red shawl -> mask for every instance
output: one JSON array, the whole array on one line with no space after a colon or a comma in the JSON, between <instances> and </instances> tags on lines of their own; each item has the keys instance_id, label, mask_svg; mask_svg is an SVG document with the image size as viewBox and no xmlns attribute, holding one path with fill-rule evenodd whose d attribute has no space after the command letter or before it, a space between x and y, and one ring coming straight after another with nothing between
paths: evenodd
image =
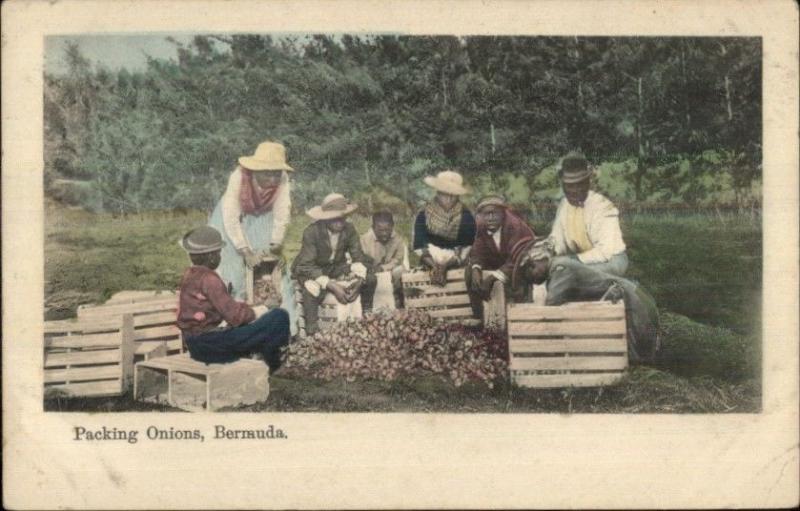
<instances>
[{"instance_id":1,"label":"red shawl","mask_svg":"<svg viewBox=\"0 0 800 511\"><path fill-rule=\"evenodd\" d=\"M277 193L280 185L265 187L261 188L253 177L253 172L247 169L241 168L242 179L241 183L240 196L241 211L245 214L255 215L259 215L270 211L277 197Z\"/></svg>"}]
</instances>

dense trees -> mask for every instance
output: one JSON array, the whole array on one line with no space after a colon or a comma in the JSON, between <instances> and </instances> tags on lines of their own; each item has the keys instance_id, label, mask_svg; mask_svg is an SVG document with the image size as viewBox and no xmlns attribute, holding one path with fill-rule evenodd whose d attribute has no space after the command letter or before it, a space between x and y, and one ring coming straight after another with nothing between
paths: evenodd
<instances>
[{"instance_id":1,"label":"dense trees","mask_svg":"<svg viewBox=\"0 0 800 511\"><path fill-rule=\"evenodd\" d=\"M89 179L103 208L124 212L167 207L212 207L237 156L251 151L260 140L270 138L284 142L297 172L296 204L301 208L333 189L365 198L367 186L385 190L379 197L413 205L425 191L418 178L448 165L462 170L475 188L500 190L522 204L552 196L554 184L553 165L564 152L578 147L600 166L599 185L622 202L751 205L757 202L761 155L761 47L759 39L727 38L438 37L322 35L283 37L238 35L195 37L191 44L179 47L177 62L151 60L143 73L92 68L73 45L66 48L69 72L45 77L45 154L47 179Z\"/></svg>"}]
</instances>

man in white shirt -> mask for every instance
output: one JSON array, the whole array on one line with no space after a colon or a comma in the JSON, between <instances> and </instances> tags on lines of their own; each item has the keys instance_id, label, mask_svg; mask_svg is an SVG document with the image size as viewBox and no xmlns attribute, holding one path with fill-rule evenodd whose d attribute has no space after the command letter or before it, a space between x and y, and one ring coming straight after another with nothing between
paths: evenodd
<instances>
[{"instance_id":1,"label":"man in white shirt","mask_svg":"<svg viewBox=\"0 0 800 511\"><path fill-rule=\"evenodd\" d=\"M619 223L619 211L605 196L590 190L591 178L593 171L584 156L578 153L570 153L563 159L559 175L565 196L560 202L551 233L555 254L551 268L566 258L577 261L592 268L618 276L623 276L627 269L628 261Z\"/></svg>"}]
</instances>

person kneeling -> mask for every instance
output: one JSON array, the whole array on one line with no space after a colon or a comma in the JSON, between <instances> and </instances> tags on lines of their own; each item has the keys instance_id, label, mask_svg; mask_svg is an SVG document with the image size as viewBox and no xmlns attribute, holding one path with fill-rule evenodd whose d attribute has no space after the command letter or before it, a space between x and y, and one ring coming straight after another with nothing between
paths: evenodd
<instances>
[{"instance_id":1,"label":"person kneeling","mask_svg":"<svg viewBox=\"0 0 800 511\"><path fill-rule=\"evenodd\" d=\"M545 306L559 306L571 302L596 301L607 300L615 302L624 300L627 323L628 356L632 363L654 363L660 353L662 346L659 330L659 313L654 299L644 288L634 281L586 265L577 260L561 259L555 256L555 249L551 237L531 244L522 249L522 254L514 267L512 281L520 280L536 284L547 283L547 295Z\"/></svg>"},{"instance_id":2,"label":"person kneeling","mask_svg":"<svg viewBox=\"0 0 800 511\"><path fill-rule=\"evenodd\" d=\"M366 312L371 311L376 279L372 269L374 261L362 251L359 236L354 225L345 219L358 207L346 201L345 197L337 193L332 193L325 197L321 205L311 208L306 214L316 221L304 229L301 248L292 265L292 275L302 285L303 304L306 334L311 336L318 331L318 309L326 291L331 292L341 304L353 303L360 295L362 310ZM344 286L336 280L348 278L351 274L356 277L349 286ZM347 261L348 254L351 262Z\"/></svg>"},{"instance_id":3,"label":"person kneeling","mask_svg":"<svg viewBox=\"0 0 800 511\"><path fill-rule=\"evenodd\" d=\"M181 244L193 263L184 273L180 286L177 325L181 330L191 358L206 363L226 363L254 354L261 355L272 373L281 366L280 348L288 343L290 332L289 314L283 309L277 308L263 314L257 318L255 310L245 303L232 299L223 281L215 271L220 262L220 253L225 244L218 230L208 226L193 229L183 237ZM228 326L224 328L218 327L224 319Z\"/></svg>"}]
</instances>

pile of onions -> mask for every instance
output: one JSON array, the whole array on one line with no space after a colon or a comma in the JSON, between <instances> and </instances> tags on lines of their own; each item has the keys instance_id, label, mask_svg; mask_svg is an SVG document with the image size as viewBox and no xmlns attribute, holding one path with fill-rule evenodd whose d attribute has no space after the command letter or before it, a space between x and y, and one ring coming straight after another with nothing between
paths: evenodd
<instances>
[{"instance_id":1,"label":"pile of onions","mask_svg":"<svg viewBox=\"0 0 800 511\"><path fill-rule=\"evenodd\" d=\"M390 381L400 378L427 375L438 375L459 387L467 381L482 381L491 388L497 379L507 377L508 364L507 341L505 336L496 331L471 328L434 319L424 312L412 310L371 313L361 319L338 323L328 329L290 344L283 370L287 374L328 380L342 378L348 381L367 379Z\"/></svg>"}]
</instances>

